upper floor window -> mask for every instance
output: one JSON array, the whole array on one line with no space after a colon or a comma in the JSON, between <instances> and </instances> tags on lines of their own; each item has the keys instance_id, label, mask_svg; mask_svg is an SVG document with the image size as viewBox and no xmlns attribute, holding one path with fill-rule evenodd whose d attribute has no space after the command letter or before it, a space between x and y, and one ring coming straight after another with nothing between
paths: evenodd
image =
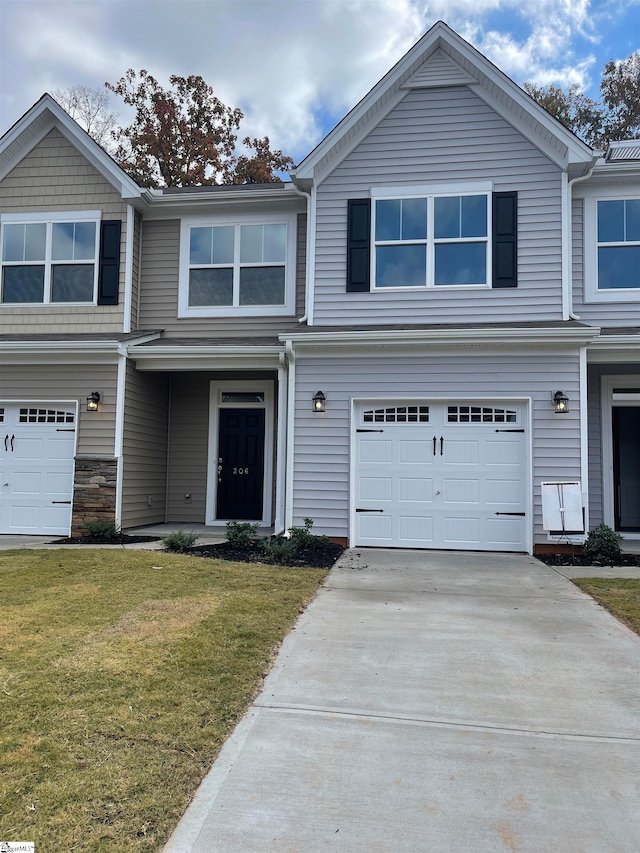
<instances>
[{"instance_id":1,"label":"upper floor window","mask_svg":"<svg viewBox=\"0 0 640 853\"><path fill-rule=\"evenodd\" d=\"M604 290L640 287L640 199L621 199L617 200L598 200L597 207L598 273L598 290Z\"/></svg>"},{"instance_id":2,"label":"upper floor window","mask_svg":"<svg viewBox=\"0 0 640 853\"><path fill-rule=\"evenodd\" d=\"M279 217L244 218L234 222L220 218L182 220L181 244L179 316L227 316L247 314L285 314L294 312L295 268L295 216L286 215Z\"/></svg>"},{"instance_id":3,"label":"upper floor window","mask_svg":"<svg viewBox=\"0 0 640 853\"><path fill-rule=\"evenodd\" d=\"M585 300L590 301L637 301L640 286L640 198L609 198L587 197L585 202Z\"/></svg>"},{"instance_id":4,"label":"upper floor window","mask_svg":"<svg viewBox=\"0 0 640 853\"><path fill-rule=\"evenodd\" d=\"M3 304L12 304L95 303L98 275L99 213L92 212L31 215L5 214L2 218L1 251L2 274L0 299Z\"/></svg>"},{"instance_id":5,"label":"upper floor window","mask_svg":"<svg viewBox=\"0 0 640 853\"><path fill-rule=\"evenodd\" d=\"M440 287L445 286L488 286L490 282L490 255L489 248L490 218L489 193L375 198L373 209L374 257L374 288Z\"/></svg>"}]
</instances>

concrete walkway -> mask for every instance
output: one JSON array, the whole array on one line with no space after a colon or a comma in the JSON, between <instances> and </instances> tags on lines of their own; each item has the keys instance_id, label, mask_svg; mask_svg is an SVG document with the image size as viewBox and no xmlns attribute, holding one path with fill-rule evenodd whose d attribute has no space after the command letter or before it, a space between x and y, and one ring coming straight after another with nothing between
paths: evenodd
<instances>
[{"instance_id":1,"label":"concrete walkway","mask_svg":"<svg viewBox=\"0 0 640 853\"><path fill-rule=\"evenodd\" d=\"M554 570L529 557L487 554L359 550L347 552L286 641L259 697L227 743L165 849L166 853L312 853L323 850L375 853L483 853L487 851L521 851L525 853L636 853L640 848L640 689L640 640Z\"/></svg>"}]
</instances>

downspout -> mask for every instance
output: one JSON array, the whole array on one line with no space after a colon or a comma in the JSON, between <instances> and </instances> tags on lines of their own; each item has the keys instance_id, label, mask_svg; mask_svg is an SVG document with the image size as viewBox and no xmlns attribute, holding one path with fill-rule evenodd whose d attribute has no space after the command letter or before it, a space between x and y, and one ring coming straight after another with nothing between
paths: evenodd
<instances>
[{"instance_id":1,"label":"downspout","mask_svg":"<svg viewBox=\"0 0 640 853\"><path fill-rule=\"evenodd\" d=\"M306 322L309 326L313 325L313 288L315 265L315 227L316 205L316 189L313 185L309 193L299 189L294 182L292 185L295 192L306 199L307 207L307 221L305 267L305 314L297 320L300 324Z\"/></svg>"},{"instance_id":2,"label":"downspout","mask_svg":"<svg viewBox=\"0 0 640 853\"><path fill-rule=\"evenodd\" d=\"M573 312L573 288L572 265L573 258L572 243L572 188L575 183L587 180L592 176L598 157L594 157L592 164L586 174L569 180L566 172L562 172L561 214L563 231L562 238L562 282L563 304L563 320L580 320L580 317Z\"/></svg>"},{"instance_id":3,"label":"downspout","mask_svg":"<svg viewBox=\"0 0 640 853\"><path fill-rule=\"evenodd\" d=\"M286 439L286 425L287 397L285 380L286 376L286 360L285 353L281 352L279 358L277 386L278 390L277 413L276 464L276 516L274 522L274 535L279 536L284 532L285 476L286 469L285 458L287 444Z\"/></svg>"},{"instance_id":4,"label":"downspout","mask_svg":"<svg viewBox=\"0 0 640 853\"><path fill-rule=\"evenodd\" d=\"M284 529L287 533L293 525L294 448L295 397L295 354L292 342L288 339L285 343L285 349L288 366L287 389L287 414L285 480L285 510Z\"/></svg>"}]
</instances>

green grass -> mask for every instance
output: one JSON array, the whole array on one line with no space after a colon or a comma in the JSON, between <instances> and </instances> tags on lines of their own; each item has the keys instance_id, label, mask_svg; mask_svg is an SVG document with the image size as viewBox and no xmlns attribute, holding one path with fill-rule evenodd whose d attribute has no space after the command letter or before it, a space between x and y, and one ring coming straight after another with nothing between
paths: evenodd
<instances>
[{"instance_id":1,"label":"green grass","mask_svg":"<svg viewBox=\"0 0 640 853\"><path fill-rule=\"evenodd\" d=\"M0 552L0 840L34 840L36 850L111 851L160 851L224 741L256 693L277 646L313 594L326 571L227 563L160 552L65 550Z\"/></svg>"},{"instance_id":2,"label":"green grass","mask_svg":"<svg viewBox=\"0 0 640 853\"><path fill-rule=\"evenodd\" d=\"M572 581L585 592L591 596L636 633L640 635L640 579L610 578L576 578Z\"/></svg>"}]
</instances>

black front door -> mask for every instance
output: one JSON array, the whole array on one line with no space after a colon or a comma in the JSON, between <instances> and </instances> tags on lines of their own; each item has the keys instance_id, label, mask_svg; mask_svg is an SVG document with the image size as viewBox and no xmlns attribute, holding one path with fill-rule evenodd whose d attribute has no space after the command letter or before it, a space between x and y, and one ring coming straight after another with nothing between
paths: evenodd
<instances>
[{"instance_id":1,"label":"black front door","mask_svg":"<svg viewBox=\"0 0 640 853\"><path fill-rule=\"evenodd\" d=\"M640 407L621 407L613 407L614 490L615 522L616 529L623 531L640 531Z\"/></svg>"},{"instance_id":2,"label":"black front door","mask_svg":"<svg viewBox=\"0 0 640 853\"><path fill-rule=\"evenodd\" d=\"M260 521L263 516L265 409L231 408L220 408L217 471L218 476L216 517L220 520L237 520Z\"/></svg>"}]
</instances>

